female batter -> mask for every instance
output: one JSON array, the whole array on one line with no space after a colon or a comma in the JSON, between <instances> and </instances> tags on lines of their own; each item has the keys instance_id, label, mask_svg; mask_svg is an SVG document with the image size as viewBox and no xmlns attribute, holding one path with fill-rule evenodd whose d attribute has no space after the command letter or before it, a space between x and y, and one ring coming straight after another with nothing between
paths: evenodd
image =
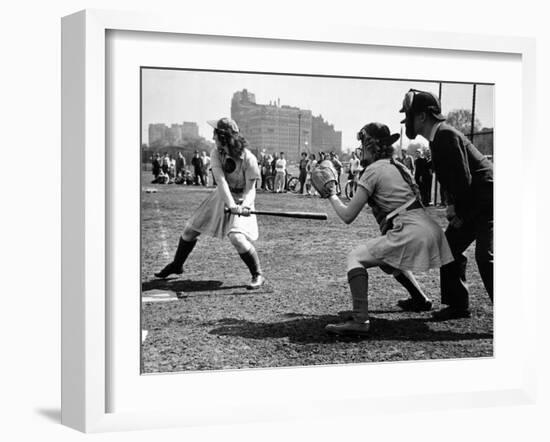
<instances>
[{"instance_id":1,"label":"female batter","mask_svg":"<svg viewBox=\"0 0 550 442\"><path fill-rule=\"evenodd\" d=\"M227 236L250 271L252 278L246 288L256 289L262 286L265 281L261 269L258 255L252 242L258 238L258 228L256 216L249 213L254 208L256 181L260 179L260 172L256 157L247 149L248 143L240 133L237 124L229 118L223 118L217 121L207 121L214 129L213 138L217 146L211 151L211 168L218 187L201 204L187 223L181 236L174 259L159 272L154 275L159 278L165 278L173 274L183 274L183 265L194 247L200 234L206 234L219 238ZM230 213L224 212L227 207Z\"/></svg>"},{"instance_id":2,"label":"female batter","mask_svg":"<svg viewBox=\"0 0 550 442\"><path fill-rule=\"evenodd\" d=\"M412 273L426 271L432 268L438 268L447 263L452 262L453 258L443 231L436 222L428 216L417 197L414 181L409 171L393 159L393 143L399 138L399 134L391 135L388 126L378 123L370 123L363 127L357 136L361 143L362 156L367 166L358 182L357 192L347 206L337 197L334 183L318 189L322 196L328 197L333 208L339 217L347 224L353 222L365 205L369 205L380 227L382 235L368 240L351 252L347 258L347 274L352 298L353 310L347 313L346 322L326 325L326 331L337 334L367 334L369 330L368 293L368 268L378 266L387 273L391 273L409 292L410 298L397 302L403 310L416 311L431 310L431 304L419 286ZM317 184L314 176L313 183Z\"/></svg>"}]
</instances>

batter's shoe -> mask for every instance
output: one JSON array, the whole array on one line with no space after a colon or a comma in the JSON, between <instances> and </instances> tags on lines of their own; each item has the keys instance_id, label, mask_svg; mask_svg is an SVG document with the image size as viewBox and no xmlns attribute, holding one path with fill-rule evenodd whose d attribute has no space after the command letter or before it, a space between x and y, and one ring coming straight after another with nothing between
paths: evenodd
<instances>
[{"instance_id":1,"label":"batter's shoe","mask_svg":"<svg viewBox=\"0 0 550 442\"><path fill-rule=\"evenodd\" d=\"M161 271L154 273L155 277L164 279L173 274L179 275L183 273L183 268L178 266L172 262L171 262L162 269Z\"/></svg>"},{"instance_id":2,"label":"batter's shoe","mask_svg":"<svg viewBox=\"0 0 550 442\"><path fill-rule=\"evenodd\" d=\"M249 290L253 290L258 289L265 283L265 278L260 274L253 276L250 282L247 286L248 291Z\"/></svg>"},{"instance_id":3,"label":"batter's shoe","mask_svg":"<svg viewBox=\"0 0 550 442\"><path fill-rule=\"evenodd\" d=\"M430 311L432 308L432 302L429 300L416 300L412 298L408 298L406 299L402 299L397 301L397 306L400 307L403 311L416 312Z\"/></svg>"},{"instance_id":4,"label":"batter's shoe","mask_svg":"<svg viewBox=\"0 0 550 442\"><path fill-rule=\"evenodd\" d=\"M188 256L196 245L197 240L190 241L186 241L180 237L178 245L173 261L164 267L160 272L154 273L155 277L164 279L173 274L179 275L183 273L183 266Z\"/></svg>"},{"instance_id":5,"label":"batter's shoe","mask_svg":"<svg viewBox=\"0 0 550 442\"><path fill-rule=\"evenodd\" d=\"M466 318L471 318L471 313L469 309L459 309L452 307L447 307L432 313L432 317L434 321L442 321L455 319Z\"/></svg>"},{"instance_id":6,"label":"batter's shoe","mask_svg":"<svg viewBox=\"0 0 550 442\"><path fill-rule=\"evenodd\" d=\"M330 324L326 325L325 329L328 333L347 336L364 336L369 334L370 327L370 323L367 319L367 321L357 322L359 321L348 321L343 323L337 324Z\"/></svg>"}]
</instances>

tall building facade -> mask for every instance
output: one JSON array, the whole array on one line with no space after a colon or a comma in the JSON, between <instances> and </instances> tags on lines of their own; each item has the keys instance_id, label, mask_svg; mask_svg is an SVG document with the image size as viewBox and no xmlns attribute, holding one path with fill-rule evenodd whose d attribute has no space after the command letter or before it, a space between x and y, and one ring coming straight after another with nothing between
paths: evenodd
<instances>
[{"instance_id":1,"label":"tall building facade","mask_svg":"<svg viewBox=\"0 0 550 442\"><path fill-rule=\"evenodd\" d=\"M148 138L149 140L148 146L175 146L183 144L184 138L189 137L199 138L199 128L196 122L183 122L183 124L171 124L170 127L163 123L149 124Z\"/></svg>"},{"instance_id":2,"label":"tall building facade","mask_svg":"<svg viewBox=\"0 0 550 442\"><path fill-rule=\"evenodd\" d=\"M272 101L268 104L258 104L255 99L255 95L244 88L243 90L234 93L231 104L231 116L237 123L242 133L250 143L252 150L258 152L264 149L273 155L283 151L290 160L297 160L302 152L315 153L323 150L333 150L341 152L341 132L334 131L334 127L325 122L322 117L313 117L312 112L313 111L285 105L281 106L279 99ZM313 124L316 118L320 118L325 125ZM315 133L316 130L323 130L321 135ZM322 140L323 144L317 143L313 140ZM330 149L326 147L330 144Z\"/></svg>"}]
</instances>

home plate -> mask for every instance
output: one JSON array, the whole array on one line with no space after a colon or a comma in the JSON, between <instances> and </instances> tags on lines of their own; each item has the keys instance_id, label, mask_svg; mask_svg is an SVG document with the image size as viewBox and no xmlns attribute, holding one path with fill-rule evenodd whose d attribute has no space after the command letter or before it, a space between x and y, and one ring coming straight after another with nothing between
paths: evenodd
<instances>
[{"instance_id":1,"label":"home plate","mask_svg":"<svg viewBox=\"0 0 550 442\"><path fill-rule=\"evenodd\" d=\"M154 293L142 294L142 303L146 303L163 302L177 301L178 298L175 292L152 292Z\"/></svg>"}]
</instances>

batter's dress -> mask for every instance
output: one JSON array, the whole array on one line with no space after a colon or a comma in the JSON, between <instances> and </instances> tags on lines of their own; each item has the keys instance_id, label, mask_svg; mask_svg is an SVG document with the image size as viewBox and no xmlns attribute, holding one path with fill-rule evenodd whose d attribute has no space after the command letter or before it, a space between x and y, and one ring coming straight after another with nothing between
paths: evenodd
<instances>
[{"instance_id":1,"label":"batter's dress","mask_svg":"<svg viewBox=\"0 0 550 442\"><path fill-rule=\"evenodd\" d=\"M423 207L410 210L404 210L392 219L392 227L383 235L367 241L369 252L376 258L394 268L405 271L422 272L434 268L438 268L452 261L453 257L442 228L426 213ZM369 197L368 202L378 223L382 228L386 215L397 209L415 197L414 193L397 168L389 159L381 159L369 165L365 170L358 183L362 187L367 191Z\"/></svg>"},{"instance_id":2,"label":"batter's dress","mask_svg":"<svg viewBox=\"0 0 550 442\"><path fill-rule=\"evenodd\" d=\"M224 212L225 204L218 182L218 187L202 202L187 223L188 227L202 234L206 234L218 238L223 238L232 233L243 233L248 240L253 241L258 240L258 226L256 216L242 216L232 215ZM236 203L242 202L246 181L260 179L260 172L257 159L249 150L245 148L240 158L234 158L215 148L211 152L211 167L213 171L224 175ZM227 172L233 168L233 162L235 166L233 171Z\"/></svg>"}]
</instances>

